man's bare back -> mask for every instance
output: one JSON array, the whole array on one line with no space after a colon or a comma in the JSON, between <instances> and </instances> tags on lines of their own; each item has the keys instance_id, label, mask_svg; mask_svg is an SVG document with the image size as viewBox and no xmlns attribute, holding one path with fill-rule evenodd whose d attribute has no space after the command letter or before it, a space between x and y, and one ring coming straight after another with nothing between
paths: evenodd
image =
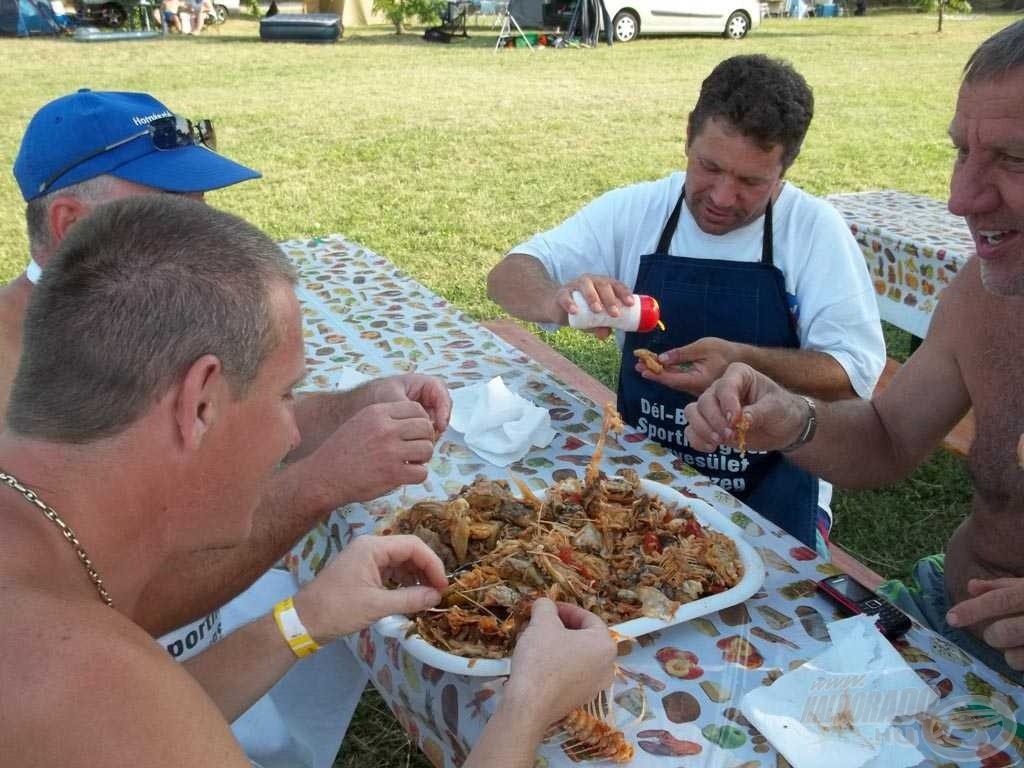
<instances>
[{"instance_id":1,"label":"man's bare back","mask_svg":"<svg viewBox=\"0 0 1024 768\"><path fill-rule=\"evenodd\" d=\"M1020 542L1024 536L1024 473L1017 461L1017 445L1024 428L1024 351L1019 340L1021 318L1024 311L1024 298L997 296L985 290L980 278L979 264L974 258L942 300L956 301L954 316L957 322L947 324L961 374L969 392L977 422L976 437L967 462L974 486L971 517L957 529L948 546L945 575L952 606L968 598L967 581L971 578L989 579L1010 576L1024 576L1024 563L1020 556Z\"/></svg>"}]
</instances>

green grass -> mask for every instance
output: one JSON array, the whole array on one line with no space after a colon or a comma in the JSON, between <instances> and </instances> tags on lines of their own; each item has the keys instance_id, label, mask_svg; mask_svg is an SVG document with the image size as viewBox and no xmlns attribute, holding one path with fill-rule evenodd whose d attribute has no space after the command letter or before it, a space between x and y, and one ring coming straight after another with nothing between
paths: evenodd
<instances>
[{"instance_id":1,"label":"green grass","mask_svg":"<svg viewBox=\"0 0 1024 768\"><path fill-rule=\"evenodd\" d=\"M152 91L181 114L215 118L223 151L264 171L265 179L212 194L209 201L248 218L277 239L340 232L380 252L478 319L496 317L501 311L486 298L484 276L510 246L558 222L595 196L615 186L659 177L683 165L682 128L702 79L720 59L738 52L763 52L791 60L815 88L817 115L790 179L814 193L890 188L945 198L952 154L945 133L953 109L960 67L979 42L1014 19L1005 15L948 18L940 36L933 15L886 14L854 19L769 20L744 42L707 38L644 39L628 45L588 50L492 51L493 33L470 26L471 38L447 46L425 44L415 33L399 39L383 29L349 30L342 42L327 47L260 43L253 21L234 21L202 37L88 45L65 41L0 41L5 76L0 84L0 165L11 167L25 122L44 101L79 87ZM969 481L958 460L941 454L903 483L881 491L838 494L836 538L883 575L902 575L916 557L939 550L967 508ZM341 765L425 766L374 696L367 696L339 758ZM10 175L0 181L0 279L15 275L27 261L21 199ZM609 385L618 361L612 346L563 330L544 338ZM898 358L908 354L906 335L889 329L890 348Z\"/></svg>"}]
</instances>

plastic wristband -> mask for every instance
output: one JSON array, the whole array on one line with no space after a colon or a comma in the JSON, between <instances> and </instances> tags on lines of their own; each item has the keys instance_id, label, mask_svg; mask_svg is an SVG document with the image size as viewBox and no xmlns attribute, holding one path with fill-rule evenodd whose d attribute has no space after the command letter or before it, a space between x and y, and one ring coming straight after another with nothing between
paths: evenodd
<instances>
[{"instance_id":1,"label":"plastic wristband","mask_svg":"<svg viewBox=\"0 0 1024 768\"><path fill-rule=\"evenodd\" d=\"M816 429L816 407L814 401L809 397L801 395L800 397L805 401L808 407L807 421L801 434L796 440L787 446L780 449L781 452L786 453L793 451L811 441L815 435Z\"/></svg>"},{"instance_id":2,"label":"plastic wristband","mask_svg":"<svg viewBox=\"0 0 1024 768\"><path fill-rule=\"evenodd\" d=\"M293 599L290 597L281 601L274 606L273 613L275 621L282 635L295 655L300 658L310 655L319 650L321 646L315 642L301 621L294 606Z\"/></svg>"}]
</instances>

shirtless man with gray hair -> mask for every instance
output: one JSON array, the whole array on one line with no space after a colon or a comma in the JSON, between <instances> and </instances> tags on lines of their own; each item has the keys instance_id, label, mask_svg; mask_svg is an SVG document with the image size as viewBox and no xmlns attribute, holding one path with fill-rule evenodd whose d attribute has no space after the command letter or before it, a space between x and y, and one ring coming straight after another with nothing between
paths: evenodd
<instances>
[{"instance_id":1,"label":"shirtless man with gray hair","mask_svg":"<svg viewBox=\"0 0 1024 768\"><path fill-rule=\"evenodd\" d=\"M1024 488L1024 337L1021 332L1024 315L1024 21L1018 21L986 40L968 60L949 133L957 152L950 185L949 210L966 218L978 252L943 293L925 341L884 391L869 401L815 402L811 404L745 365L734 365L688 409L688 437L698 446L737 445L733 421L742 411L752 418L746 438L748 448L769 449L803 440L806 444L790 455L799 465L841 486L853 488L882 486L900 480L922 462L972 406L978 425L967 463L975 487L970 515L951 537L944 556L925 557L914 569L915 588L889 594L903 609L1018 683L1024 682Z\"/></svg>"}]
</instances>

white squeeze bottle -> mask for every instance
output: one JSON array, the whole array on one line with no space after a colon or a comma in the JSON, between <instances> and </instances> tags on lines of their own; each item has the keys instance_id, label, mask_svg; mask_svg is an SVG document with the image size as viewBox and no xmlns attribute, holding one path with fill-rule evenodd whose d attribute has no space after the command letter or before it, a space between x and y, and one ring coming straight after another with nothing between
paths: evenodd
<instances>
[{"instance_id":1,"label":"white squeeze bottle","mask_svg":"<svg viewBox=\"0 0 1024 768\"><path fill-rule=\"evenodd\" d=\"M572 298L578 309L577 313L568 315L570 328L585 329L600 327L608 327L630 332L649 332L660 324L660 308L657 300L650 296L633 294L633 305L620 307L620 315L616 318L604 312L597 313L592 311L579 291L573 291Z\"/></svg>"}]
</instances>

